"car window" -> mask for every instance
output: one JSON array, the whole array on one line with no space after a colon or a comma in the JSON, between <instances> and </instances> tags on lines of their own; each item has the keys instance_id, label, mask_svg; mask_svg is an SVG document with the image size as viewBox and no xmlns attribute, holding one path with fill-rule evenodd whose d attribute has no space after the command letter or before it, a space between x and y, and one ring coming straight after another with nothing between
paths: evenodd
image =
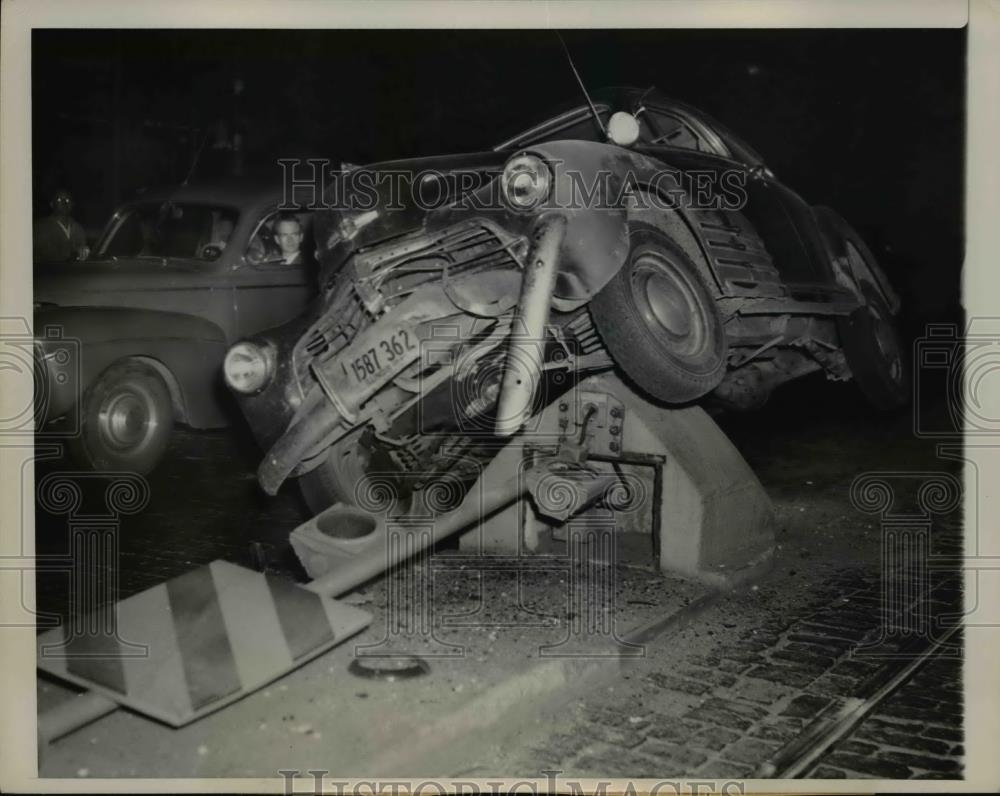
<instances>
[{"instance_id":1,"label":"car window","mask_svg":"<svg viewBox=\"0 0 1000 796\"><path fill-rule=\"evenodd\" d=\"M309 213L296 213L287 211L273 210L260 218L250 238L244 254L246 261L254 265L279 266L290 264L301 264L311 262L314 248L311 220L313 216ZM294 256L295 252L292 244L297 239L285 237L283 244L278 237L279 231L295 234L295 224L298 224L298 257Z\"/></svg>"},{"instance_id":2,"label":"car window","mask_svg":"<svg viewBox=\"0 0 1000 796\"><path fill-rule=\"evenodd\" d=\"M731 155L721 138L695 120L678 113L656 108L647 108L639 115L640 127L640 140L647 144L672 146L725 156Z\"/></svg>"},{"instance_id":3,"label":"car window","mask_svg":"<svg viewBox=\"0 0 1000 796\"><path fill-rule=\"evenodd\" d=\"M127 257L169 257L210 261L216 259L229 243L238 219L238 212L232 207L163 201L137 204L124 209L100 250L102 256Z\"/></svg>"},{"instance_id":4,"label":"car window","mask_svg":"<svg viewBox=\"0 0 1000 796\"><path fill-rule=\"evenodd\" d=\"M763 158L745 141L719 122L703 112L687 107L677 107L677 103L658 105L654 100L642 110L639 116L641 130L640 138L643 143L650 144L662 138L660 143L718 155L740 161L750 165L764 164Z\"/></svg>"}]
</instances>

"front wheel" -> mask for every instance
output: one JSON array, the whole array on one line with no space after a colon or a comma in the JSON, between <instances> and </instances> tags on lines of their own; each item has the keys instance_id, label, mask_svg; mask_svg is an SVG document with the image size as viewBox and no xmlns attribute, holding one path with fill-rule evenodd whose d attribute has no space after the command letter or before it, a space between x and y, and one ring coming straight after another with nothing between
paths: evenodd
<instances>
[{"instance_id":1,"label":"front wheel","mask_svg":"<svg viewBox=\"0 0 1000 796\"><path fill-rule=\"evenodd\" d=\"M70 441L71 451L75 459L87 469L124 471L146 474L153 470L166 450L174 423L174 415L169 391L161 376L152 368L139 362L124 362L108 367L88 389L81 403L81 434Z\"/></svg>"},{"instance_id":2,"label":"front wheel","mask_svg":"<svg viewBox=\"0 0 1000 796\"><path fill-rule=\"evenodd\" d=\"M349 505L358 505L359 501L358 489L364 489L364 481L370 461L370 452L360 441L362 430L358 429L332 445L322 463L298 478L300 490L306 505L314 515L319 513L335 503L343 503Z\"/></svg>"},{"instance_id":3,"label":"front wheel","mask_svg":"<svg viewBox=\"0 0 1000 796\"><path fill-rule=\"evenodd\" d=\"M727 346L721 322L712 297L696 267L685 252L661 231L647 224L632 223L630 233L630 251L625 264L591 302L590 309L600 335L615 362L628 377L652 397L668 403L683 403L697 399L716 387L725 374Z\"/></svg>"}]
</instances>

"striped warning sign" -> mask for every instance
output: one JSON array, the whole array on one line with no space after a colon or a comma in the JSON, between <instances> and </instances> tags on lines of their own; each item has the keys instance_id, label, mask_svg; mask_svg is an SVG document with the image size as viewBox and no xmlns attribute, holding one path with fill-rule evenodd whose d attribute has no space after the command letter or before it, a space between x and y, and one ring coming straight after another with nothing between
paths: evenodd
<instances>
[{"instance_id":1,"label":"striped warning sign","mask_svg":"<svg viewBox=\"0 0 1000 796\"><path fill-rule=\"evenodd\" d=\"M38 668L47 672L103 694L120 703L178 727L227 704L264 685L365 628L372 617L360 609L311 592L283 579L260 573L223 561L216 561L115 604L116 632L96 632L102 625L100 611L77 626L87 631L71 633L64 627L49 631L38 638Z\"/></svg>"}]
</instances>

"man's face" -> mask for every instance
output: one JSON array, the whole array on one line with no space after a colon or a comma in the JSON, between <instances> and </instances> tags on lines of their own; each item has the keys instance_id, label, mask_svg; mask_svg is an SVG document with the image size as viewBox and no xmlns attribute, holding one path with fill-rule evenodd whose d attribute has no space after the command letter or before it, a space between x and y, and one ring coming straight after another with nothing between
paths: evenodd
<instances>
[{"instance_id":1,"label":"man's face","mask_svg":"<svg viewBox=\"0 0 1000 796\"><path fill-rule=\"evenodd\" d=\"M278 222L275 228L275 238L283 255L288 256L298 253L303 236L299 222L292 220L283 220Z\"/></svg>"},{"instance_id":2,"label":"man's face","mask_svg":"<svg viewBox=\"0 0 1000 796\"><path fill-rule=\"evenodd\" d=\"M72 199L68 193L60 192L52 199L52 207L55 213L60 216L65 217L70 215L73 206Z\"/></svg>"}]
</instances>

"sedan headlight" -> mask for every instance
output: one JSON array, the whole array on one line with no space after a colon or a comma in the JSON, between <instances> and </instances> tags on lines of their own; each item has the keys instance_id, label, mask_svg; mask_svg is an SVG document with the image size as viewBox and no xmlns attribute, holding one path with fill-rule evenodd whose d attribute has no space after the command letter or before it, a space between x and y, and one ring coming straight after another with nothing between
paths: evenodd
<instances>
[{"instance_id":1,"label":"sedan headlight","mask_svg":"<svg viewBox=\"0 0 1000 796\"><path fill-rule=\"evenodd\" d=\"M531 154L520 154L508 161L504 168L501 178L501 187L504 200L515 210L526 211L532 210L546 200L549 196L552 185L552 172L541 158Z\"/></svg>"},{"instance_id":2,"label":"sedan headlight","mask_svg":"<svg viewBox=\"0 0 1000 796\"><path fill-rule=\"evenodd\" d=\"M270 349L248 341L237 343L228 350L224 362L224 375L227 385L233 390L242 394L252 394L260 391L269 381L273 373L273 356Z\"/></svg>"}]
</instances>

